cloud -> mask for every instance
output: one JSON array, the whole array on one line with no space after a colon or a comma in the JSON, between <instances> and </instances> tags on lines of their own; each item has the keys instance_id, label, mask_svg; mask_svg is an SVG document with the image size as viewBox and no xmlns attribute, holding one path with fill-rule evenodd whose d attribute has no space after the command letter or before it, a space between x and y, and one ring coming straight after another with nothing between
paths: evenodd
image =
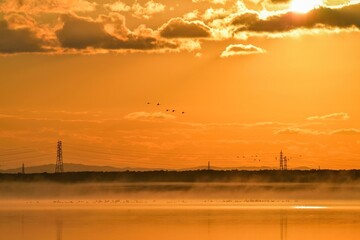
<instances>
[{"instance_id":1,"label":"cloud","mask_svg":"<svg viewBox=\"0 0 360 240\"><path fill-rule=\"evenodd\" d=\"M192 0L193 4L194 3L208 2L214 4L219 4L223 5L227 3L229 0Z\"/></svg>"},{"instance_id":2,"label":"cloud","mask_svg":"<svg viewBox=\"0 0 360 240\"><path fill-rule=\"evenodd\" d=\"M284 134L288 135L301 134L315 135L319 135L323 133L320 132L315 130L307 129L298 128L294 127L296 128L287 128L276 131L275 134Z\"/></svg>"},{"instance_id":3,"label":"cloud","mask_svg":"<svg viewBox=\"0 0 360 240\"><path fill-rule=\"evenodd\" d=\"M39 38L36 34L32 29L28 27L24 27L12 28L10 27L8 22L4 20L0 20L0 53L7 54L19 53L42 52L46 51L43 46L45 42L43 39Z\"/></svg>"},{"instance_id":4,"label":"cloud","mask_svg":"<svg viewBox=\"0 0 360 240\"><path fill-rule=\"evenodd\" d=\"M161 36L167 38L206 38L211 36L210 29L210 28L200 21L188 21L181 18L173 18L159 29L160 33Z\"/></svg>"},{"instance_id":5,"label":"cloud","mask_svg":"<svg viewBox=\"0 0 360 240\"><path fill-rule=\"evenodd\" d=\"M77 17L73 15L64 15L62 18L64 24L62 28L56 32L56 34L62 46L68 48L72 48L81 49L89 47L104 48L116 48L116 46L120 40L106 32L104 26L101 22L91 21L93 20Z\"/></svg>"},{"instance_id":6,"label":"cloud","mask_svg":"<svg viewBox=\"0 0 360 240\"><path fill-rule=\"evenodd\" d=\"M307 118L307 120L313 121L316 120L348 120L350 118L348 114L346 113L340 112L342 113L334 113L326 115L320 116L312 116Z\"/></svg>"},{"instance_id":7,"label":"cloud","mask_svg":"<svg viewBox=\"0 0 360 240\"><path fill-rule=\"evenodd\" d=\"M136 1L132 7L133 12L133 16L139 18L150 19L152 16L154 14L163 12L165 9L165 5L155 2L152 0L147 2L146 2L144 6L142 6L138 3Z\"/></svg>"},{"instance_id":8,"label":"cloud","mask_svg":"<svg viewBox=\"0 0 360 240\"><path fill-rule=\"evenodd\" d=\"M115 13L113 13L108 16L100 16L98 20L95 21L91 19L78 17L74 15L67 15L63 16L64 26L56 32L56 34L62 47L68 48L79 49L91 48L100 49L110 49L114 50L123 49L146 50L161 49L167 48L170 49L174 49L179 46L175 43L158 39L153 35L151 29L146 29L142 26L133 32L126 28L124 17Z\"/></svg>"},{"instance_id":9,"label":"cloud","mask_svg":"<svg viewBox=\"0 0 360 240\"><path fill-rule=\"evenodd\" d=\"M335 130L330 132L331 135L355 135L360 134L360 130L359 129L355 129L351 128L349 129L345 129Z\"/></svg>"},{"instance_id":10,"label":"cloud","mask_svg":"<svg viewBox=\"0 0 360 240\"><path fill-rule=\"evenodd\" d=\"M285 134L290 135L297 134L316 135L355 135L360 134L360 130L358 129L351 128L347 129L340 129L332 130L320 131L311 129L293 128L284 128L286 129L282 129L275 132L275 134Z\"/></svg>"},{"instance_id":11,"label":"cloud","mask_svg":"<svg viewBox=\"0 0 360 240\"><path fill-rule=\"evenodd\" d=\"M160 3L156 2L152 0L151 0L142 5L136 1L135 2L132 6L128 5L125 3L121 1L117 1L111 4L104 4L104 7L109 10L117 12L132 12L132 16L141 19L149 19L155 14L165 11L166 6Z\"/></svg>"},{"instance_id":12,"label":"cloud","mask_svg":"<svg viewBox=\"0 0 360 240\"><path fill-rule=\"evenodd\" d=\"M125 24L125 17L117 13L113 12L106 15L99 15L95 20L87 17L80 17L74 14L65 14L61 16L59 23L52 27L46 24L41 25L28 15L21 13L12 13L6 14L0 22L0 54L8 54L38 52L54 53L58 54L69 53L86 53L91 54L113 52L119 53L128 52L173 52L188 51L190 52L201 49L200 42L196 39L189 38L181 39L168 39L160 37L158 31L148 28L144 25L140 25L132 31L127 28Z\"/></svg>"},{"instance_id":13,"label":"cloud","mask_svg":"<svg viewBox=\"0 0 360 240\"><path fill-rule=\"evenodd\" d=\"M278 4L283 4L291 2L291 0L270 0L271 3Z\"/></svg>"},{"instance_id":14,"label":"cloud","mask_svg":"<svg viewBox=\"0 0 360 240\"><path fill-rule=\"evenodd\" d=\"M103 6L107 9L112 10L110 11L121 12L126 12L131 11L131 6L130 6L126 4L121 1L116 1L118 2L115 2L111 4L106 4Z\"/></svg>"},{"instance_id":15,"label":"cloud","mask_svg":"<svg viewBox=\"0 0 360 240\"><path fill-rule=\"evenodd\" d=\"M292 126L295 124L291 123L275 122L267 121L269 122L264 122L244 123L238 122L218 123L205 123L185 122L179 122L179 124L184 125L195 127L206 128L219 128L217 127L224 128L230 128L234 127L245 128L270 128L279 127Z\"/></svg>"},{"instance_id":16,"label":"cloud","mask_svg":"<svg viewBox=\"0 0 360 240\"><path fill-rule=\"evenodd\" d=\"M0 119L7 118L16 118L16 116L8 114L4 114L0 113Z\"/></svg>"},{"instance_id":17,"label":"cloud","mask_svg":"<svg viewBox=\"0 0 360 240\"><path fill-rule=\"evenodd\" d=\"M284 12L269 16L265 18L261 18L259 12L247 11L233 18L232 25L237 26L236 32L266 32L271 33L282 32L286 32L297 29L332 28L351 28L353 27L360 28L360 4L354 4L336 8L323 6L322 6L312 10L305 14L301 14L292 12Z\"/></svg>"},{"instance_id":18,"label":"cloud","mask_svg":"<svg viewBox=\"0 0 360 240\"><path fill-rule=\"evenodd\" d=\"M267 52L264 49L254 46L250 44L246 45L242 44L231 44L233 45L229 45L222 53L220 57L225 58L225 57L238 56L255 54L259 54Z\"/></svg>"},{"instance_id":19,"label":"cloud","mask_svg":"<svg viewBox=\"0 0 360 240\"><path fill-rule=\"evenodd\" d=\"M0 12L21 12L29 14L54 13L82 12L91 12L96 10L97 3L84 0L6 0L0 4Z\"/></svg>"},{"instance_id":20,"label":"cloud","mask_svg":"<svg viewBox=\"0 0 360 240\"><path fill-rule=\"evenodd\" d=\"M11 120L12 122L19 121L19 122L26 121L29 123L32 122L32 123L37 122L49 122L47 123L53 122L76 123L102 123L106 121L108 121L108 119L71 119L59 118L47 117L39 116L41 117L31 116L27 116L8 114L1 114L0 112L0 120ZM74 114L72 115L76 115L78 114Z\"/></svg>"},{"instance_id":21,"label":"cloud","mask_svg":"<svg viewBox=\"0 0 360 240\"><path fill-rule=\"evenodd\" d=\"M188 20L192 20L198 18L199 12L199 10L195 9L197 10L194 10L185 14L184 13L183 19Z\"/></svg>"},{"instance_id":22,"label":"cloud","mask_svg":"<svg viewBox=\"0 0 360 240\"><path fill-rule=\"evenodd\" d=\"M295 13L277 6L270 9L278 9L273 11L267 10L259 11L248 9L242 1L210 0L196 0L192 2L204 2L227 5L206 9L200 4L198 9L189 9L179 12L183 17L172 18L167 22L162 24L157 20L146 22L156 27L152 29L145 26L140 20L131 18L140 27L128 29L125 23L125 18L118 13L127 11L127 15L144 20L150 19L154 15L165 11L168 7L156 0L136 1L132 3L122 0L114 0L114 2L100 3L104 8L99 9L97 1L88 0L7 0L0 3L1 27L0 52L6 54L28 52L69 53L145 52L169 52L192 51L200 49L202 40L212 40L247 39L252 36L281 37L308 34L318 34L360 31L360 3L353 2L335 6L323 5L304 14ZM231 44L222 52L221 57L226 57L265 53L264 49L248 44ZM6 19L7 15L16 13L31 16L38 22L27 25L17 20ZM281 3L287 0L266 0L266 3ZM56 21L58 14L62 14L60 21ZM73 12L82 12L83 18ZM258 1L259 5L265 1ZM130 26L135 26L133 21Z\"/></svg>"},{"instance_id":23,"label":"cloud","mask_svg":"<svg viewBox=\"0 0 360 240\"><path fill-rule=\"evenodd\" d=\"M147 112L134 112L129 114L124 117L125 119L136 120L165 120L174 119L177 118L173 115L161 112L155 112L151 113Z\"/></svg>"},{"instance_id":24,"label":"cloud","mask_svg":"<svg viewBox=\"0 0 360 240\"><path fill-rule=\"evenodd\" d=\"M214 20L221 19L225 18L231 14L232 9L216 8L218 9L210 8L206 10L202 16L202 17L205 21L209 21ZM217 24L211 23L215 25ZM220 25L219 27L221 27Z\"/></svg>"}]
</instances>

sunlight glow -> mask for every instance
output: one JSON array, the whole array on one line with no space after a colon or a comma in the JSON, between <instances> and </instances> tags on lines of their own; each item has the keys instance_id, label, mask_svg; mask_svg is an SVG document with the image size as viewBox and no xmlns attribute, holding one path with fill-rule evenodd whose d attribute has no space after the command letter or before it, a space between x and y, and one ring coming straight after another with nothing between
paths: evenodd
<instances>
[{"instance_id":1,"label":"sunlight glow","mask_svg":"<svg viewBox=\"0 0 360 240\"><path fill-rule=\"evenodd\" d=\"M299 209L325 209L328 207L324 206L295 206L292 208Z\"/></svg>"},{"instance_id":2,"label":"sunlight glow","mask_svg":"<svg viewBox=\"0 0 360 240\"><path fill-rule=\"evenodd\" d=\"M290 5L290 11L304 14L322 5L322 0L293 0Z\"/></svg>"}]
</instances>

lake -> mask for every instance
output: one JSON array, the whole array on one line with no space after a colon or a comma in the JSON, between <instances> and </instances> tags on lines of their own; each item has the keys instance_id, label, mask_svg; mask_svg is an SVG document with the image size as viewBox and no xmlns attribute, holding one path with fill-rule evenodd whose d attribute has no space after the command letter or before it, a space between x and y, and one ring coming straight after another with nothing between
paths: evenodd
<instances>
[{"instance_id":1,"label":"lake","mask_svg":"<svg viewBox=\"0 0 360 240\"><path fill-rule=\"evenodd\" d=\"M222 199L184 200L174 199L150 200L132 199L92 200L25 200L0 203L0 239L9 240L99 240L148 240L188 240L192 239L203 240L237 240L242 239L265 240L328 240L335 239L358 240L360 235L360 206L356 201L348 202L302 201L242 199Z\"/></svg>"}]
</instances>

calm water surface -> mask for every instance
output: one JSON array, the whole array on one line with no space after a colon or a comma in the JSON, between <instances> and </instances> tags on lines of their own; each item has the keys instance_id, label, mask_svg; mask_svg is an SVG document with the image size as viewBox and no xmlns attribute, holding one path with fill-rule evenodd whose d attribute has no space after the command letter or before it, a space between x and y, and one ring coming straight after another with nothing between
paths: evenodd
<instances>
[{"instance_id":1,"label":"calm water surface","mask_svg":"<svg viewBox=\"0 0 360 240\"><path fill-rule=\"evenodd\" d=\"M220 239L237 240L241 239L262 240L305 240L328 240L335 239L358 240L360 235L360 211L358 207L331 207L289 204L285 206L271 207L266 202L265 207L244 206L240 207L226 202L210 206L205 203L190 205L182 205L170 204L166 208L166 204L156 208L156 203L146 208L146 204L136 204L119 207L75 207L41 205L33 208L34 203L18 207L9 208L5 207L0 208L0 239L5 240L99 240L113 240L117 239L130 240L144 240L148 239L161 240L181 240L200 239L209 240Z\"/></svg>"}]
</instances>

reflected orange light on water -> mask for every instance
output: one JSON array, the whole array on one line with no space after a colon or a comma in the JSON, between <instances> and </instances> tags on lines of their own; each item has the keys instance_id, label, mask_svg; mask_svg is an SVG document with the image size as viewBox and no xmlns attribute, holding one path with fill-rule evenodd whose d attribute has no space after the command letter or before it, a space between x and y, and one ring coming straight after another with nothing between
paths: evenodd
<instances>
[{"instance_id":1,"label":"reflected orange light on water","mask_svg":"<svg viewBox=\"0 0 360 240\"><path fill-rule=\"evenodd\" d=\"M326 209L329 207L325 206L295 206L292 208L297 209Z\"/></svg>"}]
</instances>

